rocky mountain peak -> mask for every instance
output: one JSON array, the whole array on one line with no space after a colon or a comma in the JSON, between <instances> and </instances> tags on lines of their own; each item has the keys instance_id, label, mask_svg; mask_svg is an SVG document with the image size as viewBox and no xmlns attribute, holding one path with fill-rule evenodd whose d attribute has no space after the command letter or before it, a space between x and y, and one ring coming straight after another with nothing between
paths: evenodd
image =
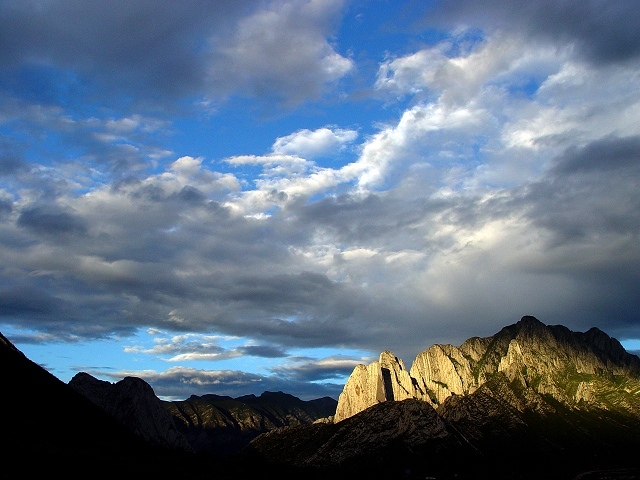
<instances>
[{"instance_id":1,"label":"rocky mountain peak","mask_svg":"<svg viewBox=\"0 0 640 480\"><path fill-rule=\"evenodd\" d=\"M640 385L640 358L625 351L620 343L595 327L584 333L574 332L563 326L548 326L533 316L525 315L517 323L505 327L493 336L485 338L474 337L464 342L460 347L444 344L435 344L417 355L408 373L403 362L390 352L384 351L377 362L356 367L339 398L335 421L338 422L380 402L411 398L424 401L436 408L452 396L462 396L471 394L496 375L503 375L508 382L516 382L536 395L547 395L570 406L584 401L600 408L614 409L626 405L640 404L639 399L628 397L633 387L620 387L615 378L630 377Z\"/></svg>"},{"instance_id":2,"label":"rocky mountain peak","mask_svg":"<svg viewBox=\"0 0 640 480\"><path fill-rule=\"evenodd\" d=\"M544 328L547 326L539 320L534 316L530 315L524 315L516 324L517 327L522 327L527 326L535 328Z\"/></svg>"},{"instance_id":3,"label":"rocky mountain peak","mask_svg":"<svg viewBox=\"0 0 640 480\"><path fill-rule=\"evenodd\" d=\"M592 346L598 352L607 356L612 360L618 362L624 362L627 358L627 352L617 339L611 337L601 330L596 327L593 327L583 334L583 338L585 343Z\"/></svg>"},{"instance_id":4,"label":"rocky mountain peak","mask_svg":"<svg viewBox=\"0 0 640 480\"><path fill-rule=\"evenodd\" d=\"M141 437L155 444L173 449L192 451L191 447L185 438L177 429L172 418L163 406L148 383L137 377L126 377L115 384L97 379L86 372L79 372L69 382L69 386L102 408Z\"/></svg>"}]
</instances>

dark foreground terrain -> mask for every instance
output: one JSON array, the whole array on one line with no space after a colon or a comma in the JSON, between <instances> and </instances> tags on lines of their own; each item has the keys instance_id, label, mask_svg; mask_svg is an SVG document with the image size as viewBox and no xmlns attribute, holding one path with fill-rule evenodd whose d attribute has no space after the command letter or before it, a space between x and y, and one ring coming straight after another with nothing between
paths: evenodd
<instances>
[{"instance_id":1,"label":"dark foreground terrain","mask_svg":"<svg viewBox=\"0 0 640 480\"><path fill-rule=\"evenodd\" d=\"M164 447L145 439L84 395L59 380L25 356L0 334L0 377L2 384L2 468L16 477L29 478L62 475L66 478L133 478L210 479L298 478L311 480L425 478L444 480L486 479L615 480L640 479L640 423L638 394L640 358L619 350L619 344L598 333L595 348L578 335L584 352L593 352L607 367L590 377L580 376L579 381L595 385L589 395L592 403L565 404L552 395L538 393L526 375L487 374L485 383L471 395L454 395L436 407L417 399L381 402L337 423L325 422L273 428L253 439L246 448L224 455ZM561 353L573 342L566 332L528 321L508 327L495 338L510 344L509 335L519 339L524 352L527 339L534 339L538 348L542 345L537 333L554 333L562 341L553 347ZM486 352L494 356L501 343L496 340ZM606 368L628 372L624 375L608 375ZM140 417L150 414L142 407L135 411ZM573 373L564 371L562 378L576 379ZM575 392L575 385L567 383L567 392Z\"/></svg>"}]
</instances>

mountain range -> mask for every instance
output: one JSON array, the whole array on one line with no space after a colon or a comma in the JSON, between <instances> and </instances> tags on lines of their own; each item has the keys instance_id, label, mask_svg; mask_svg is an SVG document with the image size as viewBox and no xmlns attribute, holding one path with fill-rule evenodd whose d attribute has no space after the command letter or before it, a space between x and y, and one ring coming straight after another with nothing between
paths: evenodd
<instances>
[{"instance_id":1,"label":"mountain range","mask_svg":"<svg viewBox=\"0 0 640 480\"><path fill-rule=\"evenodd\" d=\"M337 402L333 398L327 397L306 401L282 392L264 392L259 396L247 395L236 398L211 394L200 396L193 395L184 401L164 401L157 398L150 385L140 378L128 377L114 384L97 379L81 371L70 380L69 386L102 408L140 436L158 446L181 450L218 456L226 456L239 452L260 434L281 427L302 425L329 419L335 413Z\"/></svg>"},{"instance_id":2,"label":"mountain range","mask_svg":"<svg viewBox=\"0 0 640 480\"><path fill-rule=\"evenodd\" d=\"M130 376L112 385L81 372L66 385L24 356L0 334L0 354L5 392L2 399L6 420L3 436L9 443L5 464L19 458L39 458L38 462L23 463L25 470L47 466L46 471L78 472L91 467L112 474L122 469L181 478L203 478L215 471L215 478L390 478L466 478L592 480L640 478L640 358L627 352L618 341L596 328L576 333L561 325L546 325L530 315L486 338L472 337L459 346L433 345L417 355L410 368L390 351L383 351L377 361L355 367L337 401L327 398L306 402L280 391L234 398L211 394L173 402L159 400L145 381Z\"/></svg>"}]
</instances>

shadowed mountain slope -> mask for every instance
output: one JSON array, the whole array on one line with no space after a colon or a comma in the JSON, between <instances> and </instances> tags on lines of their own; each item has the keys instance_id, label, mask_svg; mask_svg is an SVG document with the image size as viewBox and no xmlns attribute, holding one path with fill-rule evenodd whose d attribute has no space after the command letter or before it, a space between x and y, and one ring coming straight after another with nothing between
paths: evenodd
<instances>
[{"instance_id":1,"label":"shadowed mountain slope","mask_svg":"<svg viewBox=\"0 0 640 480\"><path fill-rule=\"evenodd\" d=\"M306 401L282 392L265 392L259 396L249 395L236 398L211 394L191 397L182 401L163 401L156 397L150 385L140 378L128 377L115 383L99 380L84 372L80 372L71 379L69 385L106 411L144 439L162 447L219 456L227 456L236 453L249 444L253 438L272 429L286 426L310 424L317 420L331 417L335 411L337 402L329 397Z\"/></svg>"},{"instance_id":2,"label":"shadowed mountain slope","mask_svg":"<svg viewBox=\"0 0 640 480\"><path fill-rule=\"evenodd\" d=\"M216 395L193 396L183 401L163 402L165 408L171 415L179 431L182 432L194 450L219 455L229 455L237 452L249 444L251 440L261 434L280 427L310 424L317 420L333 416L337 403L334 399L327 397L309 401L304 401L294 396L281 392L265 392L259 396L251 395L234 398Z\"/></svg>"},{"instance_id":3,"label":"shadowed mountain slope","mask_svg":"<svg viewBox=\"0 0 640 480\"><path fill-rule=\"evenodd\" d=\"M2 469L18 477L31 478L57 476L74 479L96 476L103 478L165 478L190 480L212 478L219 480L256 478L260 476L271 478L301 478L297 469L280 466L275 467L255 459L250 463L235 458L223 459L215 456L185 452L170 448L163 448L145 439L115 417L29 359L0 333L0 380L2 384L0 407L2 414ZM129 379L126 383L136 391L142 385Z\"/></svg>"},{"instance_id":4,"label":"shadowed mountain slope","mask_svg":"<svg viewBox=\"0 0 640 480\"><path fill-rule=\"evenodd\" d=\"M125 470L131 473L148 474L171 471L171 454L151 446L103 410L25 356L5 337L0 334L0 367L2 383L2 393L0 404L2 410L3 468L15 471L26 477L43 474L63 473L68 477L82 476L98 467L103 475L118 474Z\"/></svg>"}]
</instances>

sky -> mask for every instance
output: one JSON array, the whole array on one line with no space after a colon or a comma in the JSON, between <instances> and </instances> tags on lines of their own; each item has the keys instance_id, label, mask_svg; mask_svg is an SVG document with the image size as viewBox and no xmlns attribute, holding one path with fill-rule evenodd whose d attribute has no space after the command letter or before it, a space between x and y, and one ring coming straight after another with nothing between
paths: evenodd
<instances>
[{"instance_id":1,"label":"sky","mask_svg":"<svg viewBox=\"0 0 640 480\"><path fill-rule=\"evenodd\" d=\"M306 400L339 394L355 364L372 362L389 349L409 367L416 355L437 342L458 345L472 336L488 337L526 315L579 332L596 326L640 354L640 37L638 0L519 1L271 0L250 1L0 0L0 331L31 359L65 382L81 371L112 383L132 375L146 380L162 400L179 400L209 393L234 396L280 390Z\"/></svg>"}]
</instances>

